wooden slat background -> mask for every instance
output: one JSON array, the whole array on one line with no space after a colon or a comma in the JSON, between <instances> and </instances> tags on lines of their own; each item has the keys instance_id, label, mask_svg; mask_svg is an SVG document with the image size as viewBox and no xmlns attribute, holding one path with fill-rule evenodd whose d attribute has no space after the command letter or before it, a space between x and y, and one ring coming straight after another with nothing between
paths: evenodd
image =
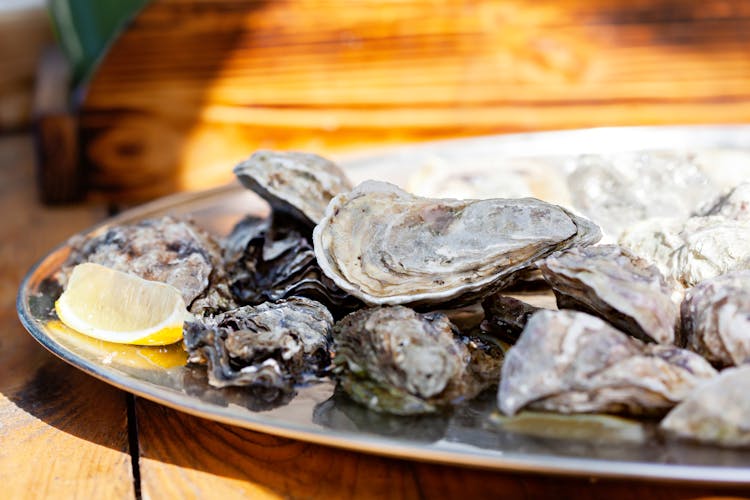
<instances>
[{"instance_id":1,"label":"wooden slat background","mask_svg":"<svg viewBox=\"0 0 750 500\"><path fill-rule=\"evenodd\" d=\"M204 188L230 179L233 164L259 147L307 149L328 154L352 149L468 135L607 125L750 122L750 1L642 0L462 0L392 0L388 1L308 0L156 0L138 16L111 49L90 84L81 107L82 146L92 190L110 199L145 199L177 190Z\"/></svg>"}]
</instances>

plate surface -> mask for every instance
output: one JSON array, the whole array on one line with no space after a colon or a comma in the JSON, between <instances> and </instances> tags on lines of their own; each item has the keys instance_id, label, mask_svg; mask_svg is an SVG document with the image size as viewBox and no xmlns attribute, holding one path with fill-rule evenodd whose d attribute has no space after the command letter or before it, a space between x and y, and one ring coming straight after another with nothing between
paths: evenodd
<instances>
[{"instance_id":1,"label":"plate surface","mask_svg":"<svg viewBox=\"0 0 750 500\"><path fill-rule=\"evenodd\" d=\"M380 415L353 404L330 383L301 387L286 401L268 401L246 390L210 388L203 369L184 366L185 355L179 347L159 348L116 345L90 339L64 328L50 313L58 291L49 281L66 257L70 248L64 243L52 251L30 270L20 287L17 304L20 320L35 339L65 361L115 386L151 400L198 416L277 435L384 455L496 469L593 476L656 478L695 481L750 483L750 450L732 450L667 440L655 434L655 424L612 418L555 417L554 423L531 423L527 420L508 421L497 417L494 390L446 415L408 418ZM750 160L750 126L696 127L646 127L599 129L475 138L424 144L340 159L355 183L368 178L388 180L404 186L414 171L434 162L463 166L482 163L501 170L503 157L532 157L547 170L540 189L564 200L559 181L568 161L580 153L606 153L645 149L710 150L719 164ZM205 192L176 195L130 210L84 233L104 232L110 226L168 214L189 216L216 235L225 235L244 214L267 212L264 202L235 184Z\"/></svg>"}]
</instances>

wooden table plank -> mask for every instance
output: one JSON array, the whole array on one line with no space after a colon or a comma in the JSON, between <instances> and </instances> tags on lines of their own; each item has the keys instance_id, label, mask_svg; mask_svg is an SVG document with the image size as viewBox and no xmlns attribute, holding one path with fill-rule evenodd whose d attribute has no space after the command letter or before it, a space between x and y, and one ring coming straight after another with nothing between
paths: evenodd
<instances>
[{"instance_id":1,"label":"wooden table plank","mask_svg":"<svg viewBox=\"0 0 750 500\"><path fill-rule=\"evenodd\" d=\"M90 82L81 107L81 152L91 168L89 180L92 191L108 198L143 199L178 190L203 188L230 180L232 166L258 148L301 149L324 153L459 136L595 126L698 123L740 123L750 121L750 0L723 1L625 0L413 0L396 2L335 0L238 1L232 0L153 0L115 42Z\"/></svg>"},{"instance_id":2,"label":"wooden table plank","mask_svg":"<svg viewBox=\"0 0 750 500\"><path fill-rule=\"evenodd\" d=\"M54 209L40 207L35 190L33 145L30 136L0 137L0 239L0 384L0 498L133 498L134 488L128 438L126 394L89 376L57 359L25 332L17 317L15 303L19 283L28 268L47 251L70 235L102 219L106 212L99 206L82 206Z\"/></svg>"},{"instance_id":3,"label":"wooden table plank","mask_svg":"<svg viewBox=\"0 0 750 500\"><path fill-rule=\"evenodd\" d=\"M629 480L597 480L499 472L394 459L348 451L276 437L195 417L137 398L136 402L140 457L141 488L144 498L234 498L239 497L267 499L290 498L355 498L359 499L484 498L571 498L580 499L605 497L610 500L648 498L673 499L713 496L748 495L749 490L661 482Z\"/></svg>"}]
</instances>

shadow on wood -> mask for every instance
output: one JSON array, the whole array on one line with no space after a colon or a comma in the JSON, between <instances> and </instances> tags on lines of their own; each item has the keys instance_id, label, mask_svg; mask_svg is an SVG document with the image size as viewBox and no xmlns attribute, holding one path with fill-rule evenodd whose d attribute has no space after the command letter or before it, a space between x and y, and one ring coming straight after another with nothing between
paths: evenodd
<instances>
[{"instance_id":1,"label":"shadow on wood","mask_svg":"<svg viewBox=\"0 0 750 500\"><path fill-rule=\"evenodd\" d=\"M329 154L353 149L442 138L507 132L609 125L750 122L750 1L600 0L545 0L533 3L516 0L425 0L408 2L292 0L277 2L221 0L154 0L115 43L91 82L81 107L82 152L89 168L89 180L94 193L112 199L140 200L179 190L204 188L229 180L233 164L259 147L304 149Z\"/></svg>"}]
</instances>

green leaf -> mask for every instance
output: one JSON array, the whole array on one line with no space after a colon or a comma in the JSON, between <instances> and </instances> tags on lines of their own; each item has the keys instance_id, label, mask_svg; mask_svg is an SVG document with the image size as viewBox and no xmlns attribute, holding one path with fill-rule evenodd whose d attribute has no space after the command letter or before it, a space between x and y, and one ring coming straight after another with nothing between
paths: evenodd
<instances>
[{"instance_id":1,"label":"green leaf","mask_svg":"<svg viewBox=\"0 0 750 500\"><path fill-rule=\"evenodd\" d=\"M110 45L136 13L147 4L149 0L49 0L48 5L50 15L59 43L72 65L74 73L74 84L78 85L88 79Z\"/></svg>"}]
</instances>

